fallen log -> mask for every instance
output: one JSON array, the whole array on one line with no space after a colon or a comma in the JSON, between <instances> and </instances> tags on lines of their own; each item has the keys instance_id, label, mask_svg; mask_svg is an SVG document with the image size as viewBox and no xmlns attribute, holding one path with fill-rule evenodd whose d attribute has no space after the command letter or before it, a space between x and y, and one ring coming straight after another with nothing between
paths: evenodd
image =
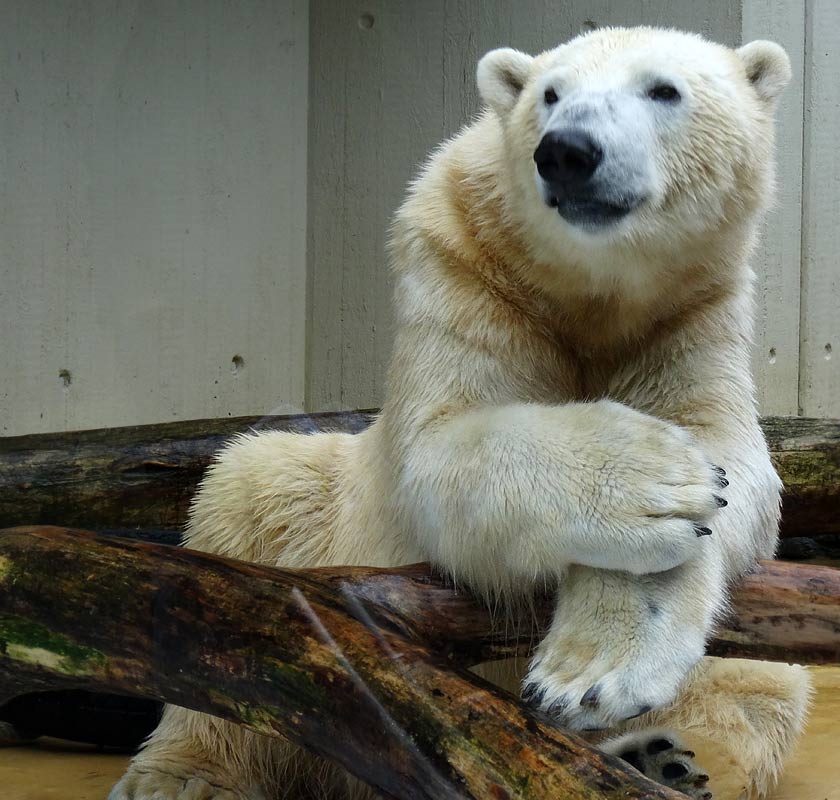
<instances>
[{"instance_id":1,"label":"fallen log","mask_svg":"<svg viewBox=\"0 0 840 800\"><path fill-rule=\"evenodd\" d=\"M457 593L423 564L389 570L371 568L276 570L176 548L138 543L68 529L24 528L0 532L0 702L30 691L79 689L132 694L187 706L230 719L269 735L280 733L347 767L391 797L487 797L502 789L520 797L612 797L663 796L627 779L621 767L577 742L504 698L503 694L460 670L465 665L526 652L534 643L534 626L494 623L487 609L465 593ZM840 570L770 562L734 590L734 614L712 642L712 652L819 663L840 661ZM532 606L537 629L547 622L552 603L545 597Z\"/></svg>"},{"instance_id":2,"label":"fallen log","mask_svg":"<svg viewBox=\"0 0 840 800\"><path fill-rule=\"evenodd\" d=\"M369 425L374 416L370 411L276 417L242 417L54 434L0 438L0 527L27 524L60 524L92 529L115 528L152 528L176 530L183 526L194 489L214 453L235 433L251 430L283 430L304 433L333 430L357 433ZM840 533L840 421L790 417L769 417L761 421L777 467L786 485L782 527L783 536L809 536L822 533Z\"/></svg>"},{"instance_id":3,"label":"fallen log","mask_svg":"<svg viewBox=\"0 0 840 800\"><path fill-rule=\"evenodd\" d=\"M126 693L170 702L226 718L269 736L280 734L341 765L389 798L434 800L504 798L671 798L684 797L648 780L627 765L558 730L493 687L433 655L428 647L372 620L363 600L312 574L267 568L182 549L105 537L67 529L27 528L0 531L0 701L30 690L77 688Z\"/></svg>"},{"instance_id":4,"label":"fallen log","mask_svg":"<svg viewBox=\"0 0 840 800\"><path fill-rule=\"evenodd\" d=\"M367 428L373 417L369 411L289 416L245 417L168 423L62 433L38 434L0 438L0 528L33 524L53 524L95 529L111 528L182 529L196 485L214 455L233 435L251 430L279 430L307 434L333 430L355 433Z\"/></svg>"},{"instance_id":5,"label":"fallen log","mask_svg":"<svg viewBox=\"0 0 840 800\"><path fill-rule=\"evenodd\" d=\"M538 597L517 616L492 617L467 594L453 591L424 564L390 569L365 568L317 569L302 571L299 576L325 582L332 590L363 604L372 618L401 635L426 644L433 653L463 667L490 660L528 655L550 619L554 603L550 597ZM734 589L733 613L709 645L711 654L784 660L815 664L840 663L840 570L768 562ZM110 748L133 749L152 731L159 717L156 704L128 697L74 690L24 694L0 707L0 730L6 722L6 739L22 741L47 736L87 742ZM160 539L158 532L140 531L132 534L147 541Z\"/></svg>"},{"instance_id":6,"label":"fallen log","mask_svg":"<svg viewBox=\"0 0 840 800\"><path fill-rule=\"evenodd\" d=\"M528 656L548 624L555 604L551 596L538 597L516 617L493 615L466 592L457 593L439 576L431 573L427 564L396 568L323 568L299 571L303 575L332 586L363 603L376 620L399 631L402 635L427 643L433 651L463 666L515 656ZM730 614L722 620L707 648L714 655L815 664L840 664L840 568L767 561L733 588Z\"/></svg>"}]
</instances>

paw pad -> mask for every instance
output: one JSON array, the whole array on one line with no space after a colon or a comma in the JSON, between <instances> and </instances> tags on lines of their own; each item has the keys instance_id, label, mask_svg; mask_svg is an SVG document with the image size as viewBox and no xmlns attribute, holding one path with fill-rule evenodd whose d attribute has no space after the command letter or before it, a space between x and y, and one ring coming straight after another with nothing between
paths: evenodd
<instances>
[{"instance_id":1,"label":"paw pad","mask_svg":"<svg viewBox=\"0 0 840 800\"><path fill-rule=\"evenodd\" d=\"M693 751L683 748L678 738L668 732L642 731L627 734L603 744L602 748L607 752L616 755L650 779L681 792L694 800L712 800L712 794L707 788L710 776L695 763Z\"/></svg>"},{"instance_id":2,"label":"paw pad","mask_svg":"<svg viewBox=\"0 0 840 800\"><path fill-rule=\"evenodd\" d=\"M662 768L662 777L670 781L675 781L683 777L688 774L688 768L684 765L677 762L668 762Z\"/></svg>"}]
</instances>

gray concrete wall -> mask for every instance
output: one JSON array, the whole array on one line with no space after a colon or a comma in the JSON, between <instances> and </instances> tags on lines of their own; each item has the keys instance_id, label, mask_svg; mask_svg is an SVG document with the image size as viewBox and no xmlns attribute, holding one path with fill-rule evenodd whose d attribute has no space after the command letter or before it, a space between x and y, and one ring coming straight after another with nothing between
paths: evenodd
<instances>
[{"instance_id":1,"label":"gray concrete wall","mask_svg":"<svg viewBox=\"0 0 840 800\"><path fill-rule=\"evenodd\" d=\"M0 435L302 408L304 391L306 172L308 47L308 1L70 0L1 0L0 5L0 329Z\"/></svg>"},{"instance_id":2,"label":"gray concrete wall","mask_svg":"<svg viewBox=\"0 0 840 800\"><path fill-rule=\"evenodd\" d=\"M213 416L374 406L379 404L392 335L390 278L384 261L387 227L409 180L429 151L479 109L473 77L477 59L492 46L512 45L535 53L594 25L647 23L692 28L731 45L754 38L776 38L792 55L794 78L779 114L780 195L756 258L759 305L755 365L763 411L840 416L838 217L838 65L840 21L833 0L785 3L774 0L586 0L368 0L168 0L74 0L67 2L0 0L0 153L0 435Z\"/></svg>"}]
</instances>

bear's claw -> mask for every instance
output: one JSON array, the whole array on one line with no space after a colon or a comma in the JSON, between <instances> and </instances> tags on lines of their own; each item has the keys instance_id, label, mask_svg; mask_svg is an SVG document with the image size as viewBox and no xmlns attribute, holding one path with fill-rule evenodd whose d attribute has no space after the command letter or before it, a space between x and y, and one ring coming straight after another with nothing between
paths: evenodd
<instances>
[{"instance_id":1,"label":"bear's claw","mask_svg":"<svg viewBox=\"0 0 840 800\"><path fill-rule=\"evenodd\" d=\"M600 687L598 684L592 686L585 692L580 701L580 705L584 707L597 708L599 703Z\"/></svg>"}]
</instances>

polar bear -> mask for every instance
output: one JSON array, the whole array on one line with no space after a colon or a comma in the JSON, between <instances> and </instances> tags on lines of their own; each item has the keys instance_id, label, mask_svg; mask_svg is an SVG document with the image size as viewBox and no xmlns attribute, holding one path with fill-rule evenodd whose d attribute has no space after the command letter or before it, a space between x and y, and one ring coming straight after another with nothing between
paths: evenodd
<instances>
[{"instance_id":1,"label":"polar bear","mask_svg":"<svg viewBox=\"0 0 840 800\"><path fill-rule=\"evenodd\" d=\"M359 435L261 433L240 437L224 450L206 477L193 506L188 533L190 547L279 566L395 565L427 559L479 593L500 600L518 598L549 581L557 585L556 614L522 681L523 697L569 729L609 731L605 746L655 778L696 797L709 798L707 779L677 736L694 731L725 745L745 770L743 797L765 795L803 726L809 684L803 669L793 666L703 658L704 645L726 601L726 585L775 551L780 487L757 421L750 367L753 274L748 264L759 218L772 194L773 110L791 71L782 48L761 40L733 50L684 32L639 28L596 30L536 57L509 49L492 50L478 64L477 81L485 112L432 156L397 214L392 241L397 331L383 411L371 428ZM179 798L369 797L366 787L293 747L196 713L169 706L159 727L111 795L112 800L173 800Z\"/></svg>"}]
</instances>

